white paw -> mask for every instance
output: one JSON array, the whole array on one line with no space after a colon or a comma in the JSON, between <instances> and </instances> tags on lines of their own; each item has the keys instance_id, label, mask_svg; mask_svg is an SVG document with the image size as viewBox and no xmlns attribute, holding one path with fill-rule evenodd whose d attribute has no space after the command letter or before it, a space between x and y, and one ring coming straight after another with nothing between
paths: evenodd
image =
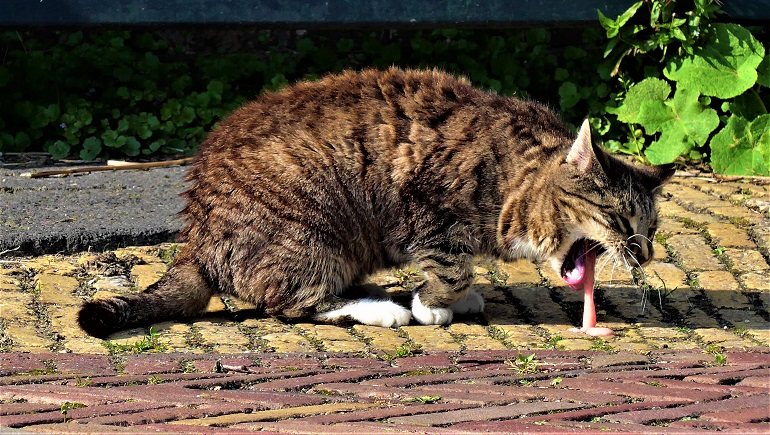
<instances>
[{"instance_id":1,"label":"white paw","mask_svg":"<svg viewBox=\"0 0 770 435\"><path fill-rule=\"evenodd\" d=\"M420 324L427 325L439 325L452 323L453 315L453 311L448 308L430 308L423 305L419 298L419 294L415 293L412 304L412 315Z\"/></svg>"},{"instance_id":2,"label":"white paw","mask_svg":"<svg viewBox=\"0 0 770 435\"><path fill-rule=\"evenodd\" d=\"M484 308L484 298L476 292L471 290L462 298L452 304L449 308L456 314L470 314L483 312Z\"/></svg>"},{"instance_id":3,"label":"white paw","mask_svg":"<svg viewBox=\"0 0 770 435\"><path fill-rule=\"evenodd\" d=\"M397 327L405 325L409 323L411 319L411 311L389 300L382 300L362 299L353 302L338 309L315 315L315 320L325 322L331 322L344 317L349 317L362 324L385 327Z\"/></svg>"}]
</instances>

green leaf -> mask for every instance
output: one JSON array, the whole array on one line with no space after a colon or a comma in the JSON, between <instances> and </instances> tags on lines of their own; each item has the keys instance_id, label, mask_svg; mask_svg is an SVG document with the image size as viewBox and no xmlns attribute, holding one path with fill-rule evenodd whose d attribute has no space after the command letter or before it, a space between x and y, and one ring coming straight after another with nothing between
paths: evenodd
<instances>
[{"instance_id":1,"label":"green leaf","mask_svg":"<svg viewBox=\"0 0 770 435\"><path fill-rule=\"evenodd\" d=\"M686 88L678 90L672 98L665 101L649 101L642 104L638 118L639 123L643 125L648 134L655 132L661 132L660 138L648 146L644 154L652 164L660 164L673 162L678 156L686 154L692 149L704 145L709 135L719 125L719 118L715 110L703 106L699 101L699 93Z\"/></svg>"},{"instance_id":2,"label":"green leaf","mask_svg":"<svg viewBox=\"0 0 770 435\"><path fill-rule=\"evenodd\" d=\"M770 53L766 52L766 54L763 60L760 64L757 69L758 72L757 83L762 86L766 87L770 87Z\"/></svg>"},{"instance_id":3,"label":"green leaf","mask_svg":"<svg viewBox=\"0 0 770 435\"><path fill-rule=\"evenodd\" d=\"M739 95L754 85L758 80L757 69L765 54L764 48L747 29L739 25L730 23L717 23L709 26L702 46L693 49L693 54L682 59L672 59L664 69L665 76L671 80L677 81L680 87L692 88L700 93L725 99Z\"/></svg>"},{"instance_id":4,"label":"green leaf","mask_svg":"<svg viewBox=\"0 0 770 435\"><path fill-rule=\"evenodd\" d=\"M28 133L22 131L16 134L14 141L17 149L25 150L31 145L31 139Z\"/></svg>"},{"instance_id":5,"label":"green leaf","mask_svg":"<svg viewBox=\"0 0 770 435\"><path fill-rule=\"evenodd\" d=\"M711 150L711 162L713 170L720 173L739 175L761 175L766 176L770 175L770 114L765 114L750 122L740 116L731 116L728 120L727 125L714 136L710 142Z\"/></svg>"},{"instance_id":6,"label":"green leaf","mask_svg":"<svg viewBox=\"0 0 770 435\"><path fill-rule=\"evenodd\" d=\"M66 158L69 154L70 150L70 145L65 142L61 140L58 140L52 144L48 149L48 151L51 155L53 159L57 160Z\"/></svg>"},{"instance_id":7,"label":"green leaf","mask_svg":"<svg viewBox=\"0 0 770 435\"><path fill-rule=\"evenodd\" d=\"M102 149L101 141L97 138L92 136L87 138L83 143L83 150L80 151L79 155L81 159L89 161L92 160L98 156Z\"/></svg>"},{"instance_id":8,"label":"green leaf","mask_svg":"<svg viewBox=\"0 0 770 435\"><path fill-rule=\"evenodd\" d=\"M630 87L623 101L622 105L616 108L608 107L607 112L616 115L620 121L628 123L639 123L638 117L642 105L650 101L657 101L662 102L667 98L671 91L670 85L664 80L653 78L648 78Z\"/></svg>"},{"instance_id":9,"label":"green leaf","mask_svg":"<svg viewBox=\"0 0 770 435\"><path fill-rule=\"evenodd\" d=\"M580 100L580 96L577 87L574 83L570 82L564 82L559 88L558 92L560 97L560 105L563 110L568 109L576 105Z\"/></svg>"},{"instance_id":10,"label":"green leaf","mask_svg":"<svg viewBox=\"0 0 770 435\"><path fill-rule=\"evenodd\" d=\"M753 92L747 92L734 98L733 102L725 102L728 111L735 115L740 116L748 120L752 120L758 116L767 113L767 109L760 98L759 95Z\"/></svg>"}]
</instances>

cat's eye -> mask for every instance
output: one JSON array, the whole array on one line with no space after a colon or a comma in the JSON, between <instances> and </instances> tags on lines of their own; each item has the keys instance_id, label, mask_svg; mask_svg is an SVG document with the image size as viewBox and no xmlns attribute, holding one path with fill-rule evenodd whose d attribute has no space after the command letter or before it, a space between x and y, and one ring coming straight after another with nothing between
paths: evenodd
<instances>
[{"instance_id":1,"label":"cat's eye","mask_svg":"<svg viewBox=\"0 0 770 435\"><path fill-rule=\"evenodd\" d=\"M629 221L629 220L624 217L619 215L615 215L614 217L615 223L619 231L624 234L628 234L632 229L631 225Z\"/></svg>"}]
</instances>

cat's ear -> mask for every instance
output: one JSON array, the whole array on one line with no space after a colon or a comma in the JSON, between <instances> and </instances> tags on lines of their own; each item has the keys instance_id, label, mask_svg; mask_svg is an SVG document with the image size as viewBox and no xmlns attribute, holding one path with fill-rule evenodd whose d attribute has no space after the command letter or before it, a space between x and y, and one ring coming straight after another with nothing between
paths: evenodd
<instances>
[{"instance_id":1,"label":"cat's ear","mask_svg":"<svg viewBox=\"0 0 770 435\"><path fill-rule=\"evenodd\" d=\"M566 162L573 165L581 172L588 172L590 169L595 158L592 142L589 122L587 118L582 124L576 139L571 148L566 158Z\"/></svg>"},{"instance_id":2,"label":"cat's ear","mask_svg":"<svg viewBox=\"0 0 770 435\"><path fill-rule=\"evenodd\" d=\"M647 168L648 178L647 183L647 187L652 190L656 190L671 179L675 173L675 165L672 163L668 164L658 165Z\"/></svg>"}]
</instances>

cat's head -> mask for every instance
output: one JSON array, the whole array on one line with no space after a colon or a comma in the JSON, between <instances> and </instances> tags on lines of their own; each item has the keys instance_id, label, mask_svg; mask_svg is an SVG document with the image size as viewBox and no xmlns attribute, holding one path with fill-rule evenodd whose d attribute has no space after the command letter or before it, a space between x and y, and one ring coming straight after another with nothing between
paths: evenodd
<instances>
[{"instance_id":1,"label":"cat's head","mask_svg":"<svg viewBox=\"0 0 770 435\"><path fill-rule=\"evenodd\" d=\"M612 156L592 143L589 122L585 120L576 139L562 164L555 180L563 236L557 249L549 257L549 261L571 287L578 288L582 285L587 250L596 249L598 254L606 253L626 268L641 267L653 258L653 240L658 224L658 216L656 206L656 195L662 185L674 175L674 165L664 165L648 167L634 166Z\"/></svg>"}]
</instances>

